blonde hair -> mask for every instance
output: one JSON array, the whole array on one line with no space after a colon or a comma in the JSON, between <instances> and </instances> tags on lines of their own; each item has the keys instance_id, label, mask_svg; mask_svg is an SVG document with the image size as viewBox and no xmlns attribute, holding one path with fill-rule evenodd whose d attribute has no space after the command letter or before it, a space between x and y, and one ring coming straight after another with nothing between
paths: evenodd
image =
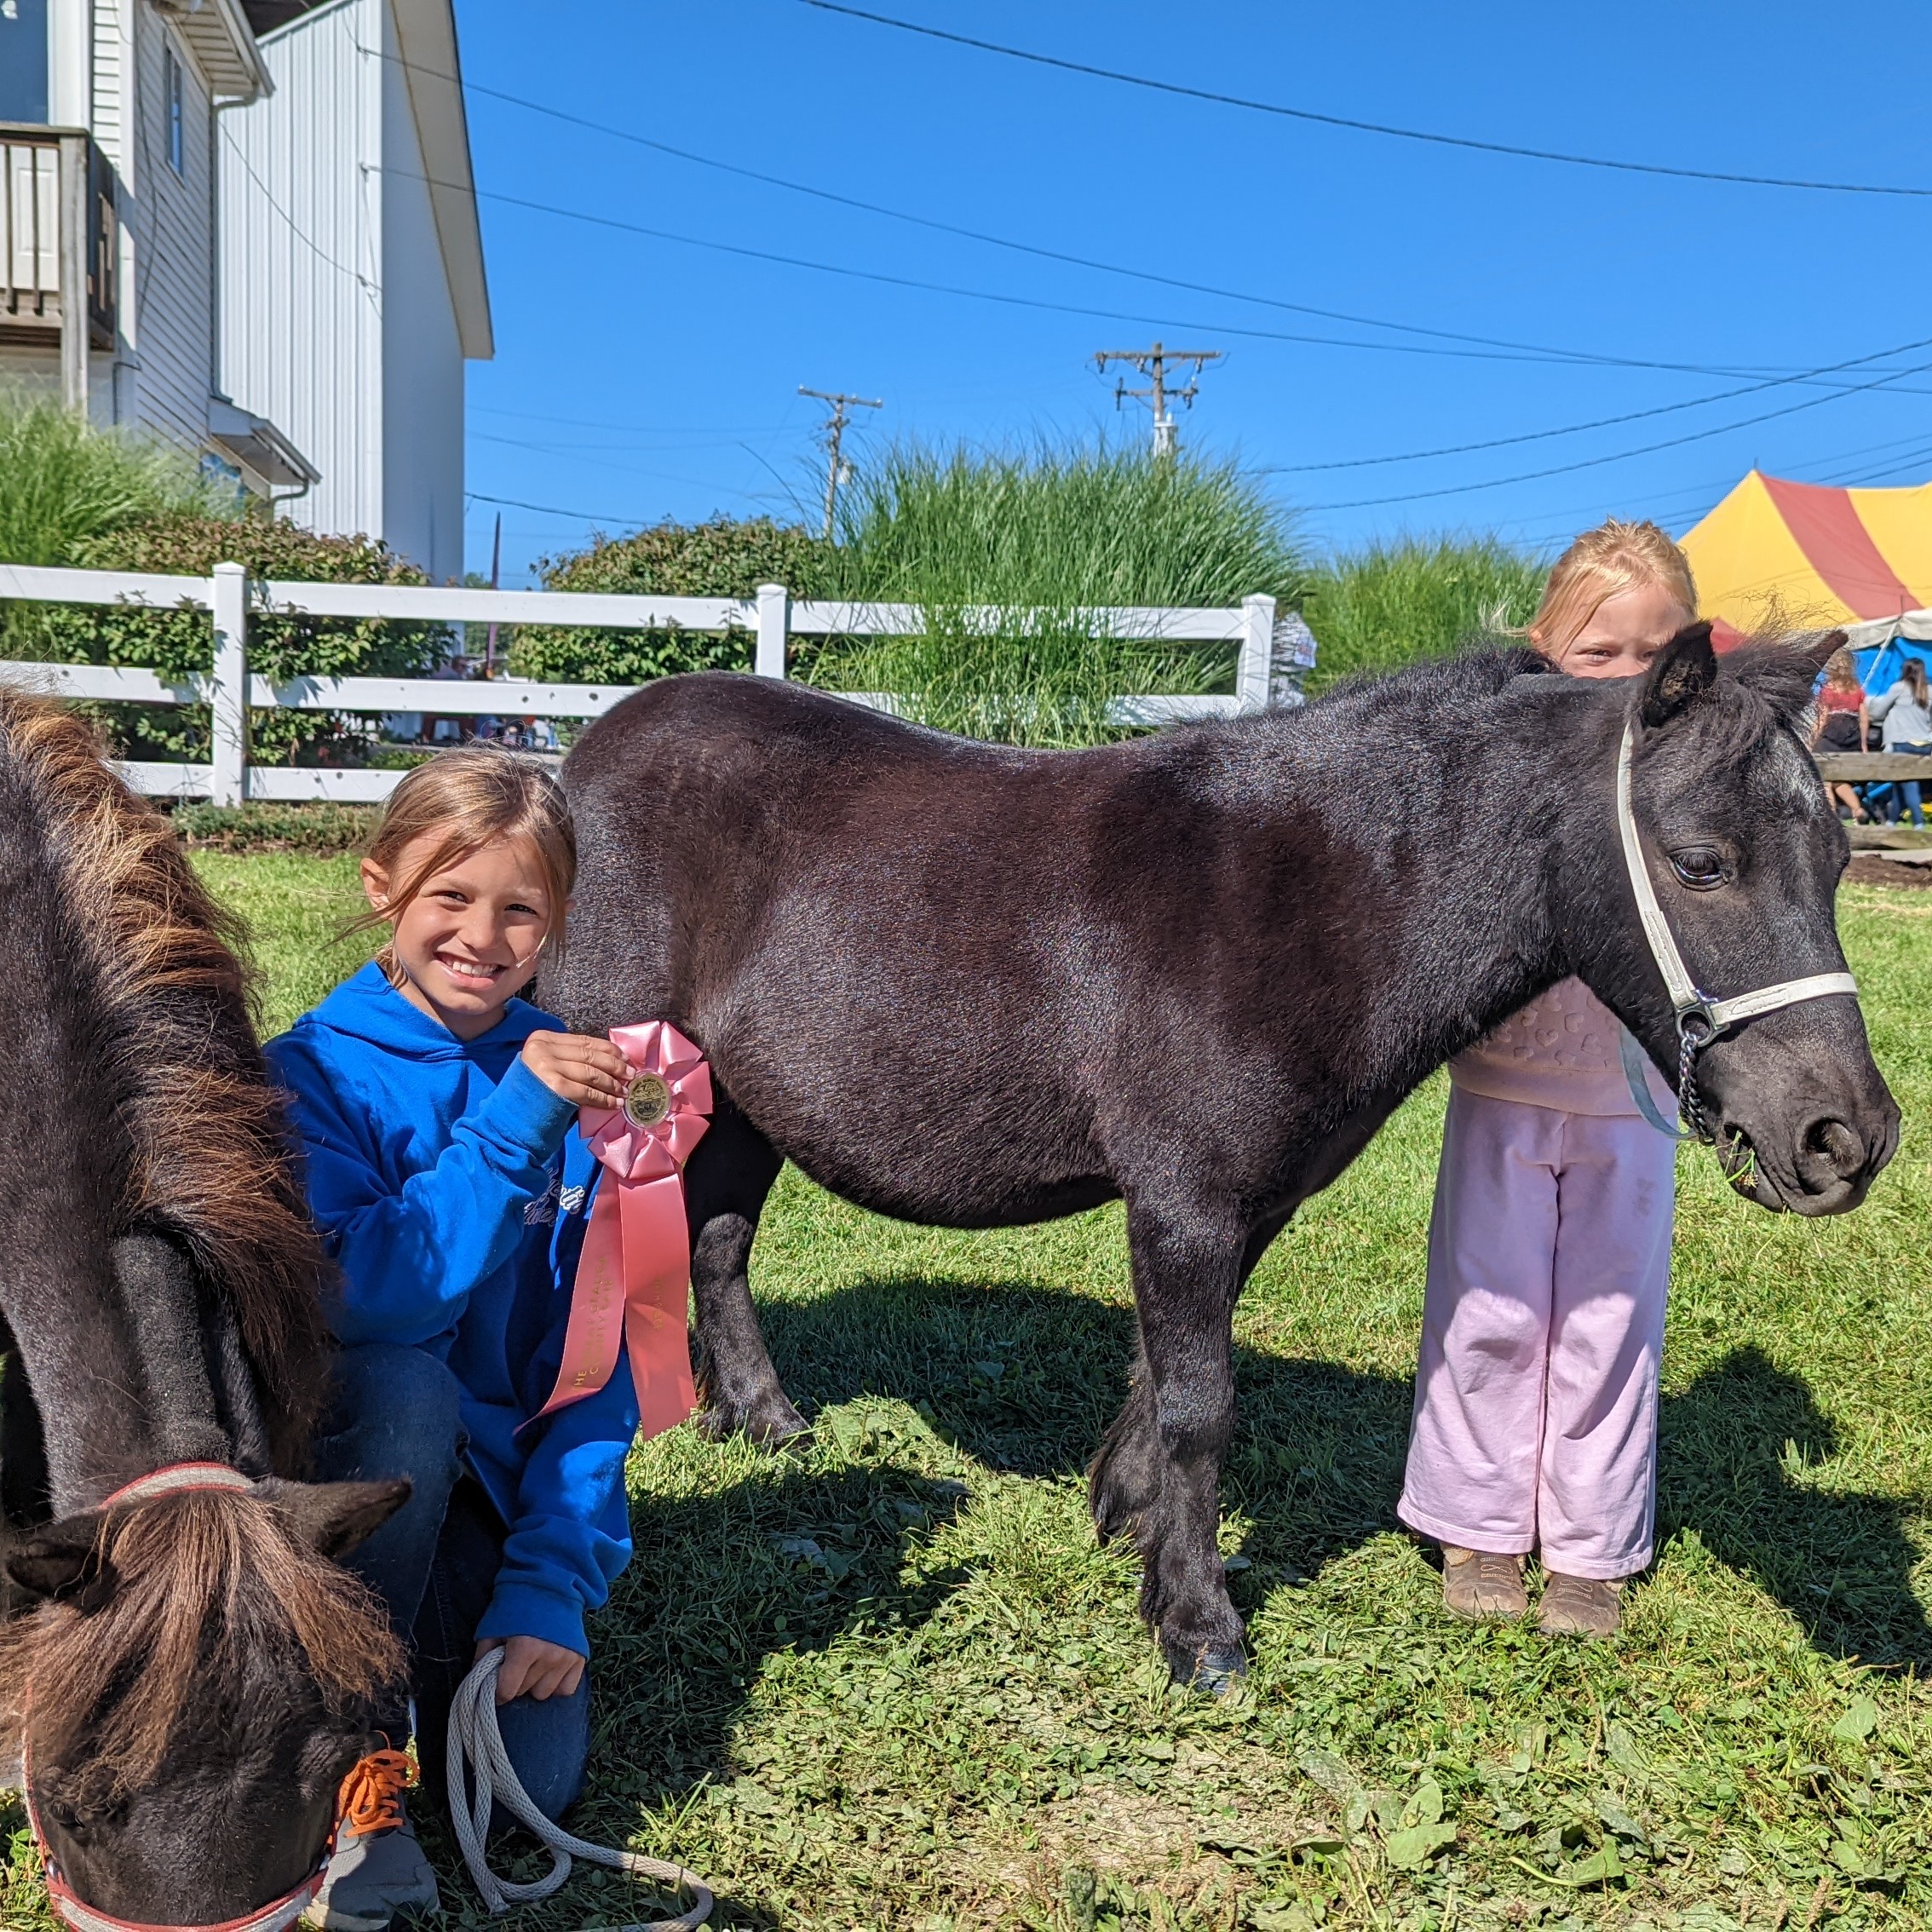
<instances>
[{"instance_id":1,"label":"blonde hair","mask_svg":"<svg viewBox=\"0 0 1932 1932\"><path fill-rule=\"evenodd\" d=\"M351 923L350 933L394 923L432 878L485 846L506 839L524 839L532 847L550 906L550 921L544 941L555 955L561 952L566 908L577 877L577 849L573 823L562 790L543 766L506 748L474 743L443 752L411 771L393 791L365 855L388 875L388 888L382 903ZM426 858L400 875L401 858L410 847L441 834ZM377 952L377 960L394 982L400 969L387 943Z\"/></svg>"},{"instance_id":2,"label":"blonde hair","mask_svg":"<svg viewBox=\"0 0 1932 1932\"><path fill-rule=\"evenodd\" d=\"M1538 611L1522 633L1536 648L1558 664L1602 604L1611 597L1641 585L1655 584L1670 594L1689 615L1696 613L1697 596L1690 566L1682 549L1657 526L1648 520L1629 522L1613 518L1576 538L1552 568Z\"/></svg>"},{"instance_id":3,"label":"blonde hair","mask_svg":"<svg viewBox=\"0 0 1932 1932\"><path fill-rule=\"evenodd\" d=\"M1854 659L1848 648L1836 651L1826 664L1826 678L1828 685L1842 689L1862 689Z\"/></svg>"}]
</instances>

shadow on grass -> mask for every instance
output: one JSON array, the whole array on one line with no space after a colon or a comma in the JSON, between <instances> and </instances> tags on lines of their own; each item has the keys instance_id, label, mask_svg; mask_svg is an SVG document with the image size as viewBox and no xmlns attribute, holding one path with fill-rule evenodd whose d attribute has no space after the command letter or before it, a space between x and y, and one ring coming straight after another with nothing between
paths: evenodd
<instances>
[{"instance_id":1,"label":"shadow on grass","mask_svg":"<svg viewBox=\"0 0 1932 1932\"><path fill-rule=\"evenodd\" d=\"M926 1622L959 1578L907 1562L911 1541L957 1511L964 1487L899 1467L888 1454L831 1469L774 1456L727 1488L643 1499L634 1509L637 1554L597 1628L598 1734L582 1830L635 1828L638 1800L658 1806L738 1776L733 1737L768 1659L871 1634L879 1656ZM935 1434L987 1465L1042 1479L1079 1473L1124 1395L1134 1321L1126 1308L1027 1285L958 1286L889 1279L762 1310L775 1360L791 1394L809 1409L840 1411L874 1396L915 1404ZM1915 1500L1814 1488L1807 1469L1837 1452L1835 1432L1803 1379L1745 1348L1663 1403L1660 1519L1665 1533L1693 1528L1714 1556L1755 1580L1792 1613L1821 1651L1880 1663L1932 1662L1932 1632L1908 1580L1917 1555L1906 1531ZM1406 1379L1241 1348L1235 1365L1240 1417L1223 1485L1223 1503L1250 1518L1249 1572L1231 1578L1239 1607L1252 1610L1275 1578L1314 1570L1394 1526L1412 1396ZM858 1429L867 1451L890 1450L890 1410L826 1417L822 1429Z\"/></svg>"},{"instance_id":2,"label":"shadow on grass","mask_svg":"<svg viewBox=\"0 0 1932 1932\"><path fill-rule=\"evenodd\" d=\"M1817 1486L1815 1469L1839 1452L1837 1431L1803 1378L1745 1347L1662 1402L1659 1532L1693 1529L1719 1561L1749 1576L1791 1613L1821 1652L1880 1664L1932 1664L1932 1628L1909 1580L1919 1555L1907 1530L1921 1499ZM822 1406L876 1394L925 1404L937 1429L979 1460L1021 1475L1060 1475L1083 1470L1124 1397L1135 1330L1130 1309L1084 1297L1027 1285L959 1286L887 1279L810 1301L768 1304L762 1314L780 1371L794 1397ZM1411 1412L1410 1380L1238 1347L1234 1364L1239 1417L1223 1481L1223 1502L1253 1521L1245 1552L1260 1569L1310 1571L1394 1527Z\"/></svg>"},{"instance_id":3,"label":"shadow on grass","mask_svg":"<svg viewBox=\"0 0 1932 1932\"><path fill-rule=\"evenodd\" d=\"M1692 1528L1717 1560L1751 1578L1793 1615L1821 1652L1883 1665L1932 1665L1932 1629L1909 1580L1918 1555L1906 1526L1926 1508L1921 1497L1841 1491L1818 1486L1819 1470L1840 1452L1837 1431L1803 1377L1779 1366L1757 1348L1737 1349L1662 1405L1659 1507L1660 1536Z\"/></svg>"}]
</instances>

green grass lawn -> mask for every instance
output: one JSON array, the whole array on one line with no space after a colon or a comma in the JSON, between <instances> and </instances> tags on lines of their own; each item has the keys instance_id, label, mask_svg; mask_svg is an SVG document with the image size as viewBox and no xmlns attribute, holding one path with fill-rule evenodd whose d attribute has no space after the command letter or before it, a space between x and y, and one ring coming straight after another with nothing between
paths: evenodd
<instances>
[{"instance_id":1,"label":"green grass lawn","mask_svg":"<svg viewBox=\"0 0 1932 1932\"><path fill-rule=\"evenodd\" d=\"M1174 1692L1135 1613L1136 1564L1092 1538L1081 1470L1123 1392L1132 1320L1118 1209L1033 1230L969 1236L906 1228L850 1209L788 1170L760 1233L753 1279L782 1377L819 1417L814 1447L783 1458L676 1432L637 1451L630 1469L637 1553L596 1633L597 1739L579 1831L687 1862L717 1883L722 1924L825 1928L1302 1928L1923 1926L1932 1923L1932 1596L1924 1499L1932 1495L1932 1226L1923 1120L1932 1104L1932 1044L1921 1019L1932 948L1932 894L1848 888L1841 918L1879 1055L1907 1118L1903 1149L1860 1213L1824 1223L1770 1216L1732 1198L1703 1152L1680 1157L1681 1219L1665 1378L1661 1560L1630 1596L1624 1638L1598 1648L1453 1623L1440 1612L1437 1574L1395 1524L1443 1086L1433 1082L1274 1247L1238 1317L1240 1427L1224 1486L1223 1545L1255 1650L1248 1688L1224 1704ZM354 880L351 861L210 856L203 870L253 924L272 1023L285 1025L361 956L331 943ZM613 1925L647 1914L647 1895L595 1873L506 1924L543 1929ZM442 1858L454 1922L482 1923L452 1855Z\"/></svg>"}]
</instances>

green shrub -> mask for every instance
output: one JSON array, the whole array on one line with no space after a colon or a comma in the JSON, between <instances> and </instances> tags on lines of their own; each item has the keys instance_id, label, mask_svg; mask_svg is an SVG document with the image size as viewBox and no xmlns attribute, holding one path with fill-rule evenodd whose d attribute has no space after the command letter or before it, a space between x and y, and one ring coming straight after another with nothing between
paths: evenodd
<instances>
[{"instance_id":1,"label":"green shrub","mask_svg":"<svg viewBox=\"0 0 1932 1932\"><path fill-rule=\"evenodd\" d=\"M598 538L589 550L540 561L538 572L545 589L560 591L655 595L750 598L761 584L783 584L798 598L830 595L834 581L831 548L803 529L763 518L735 520L720 516L694 526L664 522L623 538ZM548 681L629 685L679 672L706 669L750 670L753 660L752 634L741 629L718 635L666 627L639 631L520 627L510 641L509 667L516 676Z\"/></svg>"},{"instance_id":2,"label":"green shrub","mask_svg":"<svg viewBox=\"0 0 1932 1932\"><path fill-rule=\"evenodd\" d=\"M221 561L241 563L251 576L311 582L421 584L424 575L379 543L360 537L319 537L287 521L250 519L239 522L177 511L78 543L72 561L90 568L206 577ZM446 627L423 623L325 618L250 611L248 655L251 671L279 681L302 676L407 676L430 667L450 646ZM205 611L59 606L36 607L40 658L147 667L176 679L212 669L213 632ZM359 759L373 727L348 728L329 713L256 710L250 719L257 762ZM102 706L111 735L124 756L205 760L210 731L207 707Z\"/></svg>"},{"instance_id":3,"label":"green shrub","mask_svg":"<svg viewBox=\"0 0 1932 1932\"><path fill-rule=\"evenodd\" d=\"M1333 558L1318 566L1302 609L1318 642L1318 663L1308 683L1312 693L1355 674L1380 675L1420 658L1446 654L1472 635L1528 622L1540 597L1549 564L1488 536L1471 538L1411 538L1374 545Z\"/></svg>"},{"instance_id":4,"label":"green shrub","mask_svg":"<svg viewBox=\"0 0 1932 1932\"><path fill-rule=\"evenodd\" d=\"M937 451L902 445L860 478L842 502L838 584L845 596L924 606L927 629L914 637L837 640L800 659L804 674L834 688L890 692L923 723L1006 743L1081 744L1118 734L1109 714L1113 697L1232 687L1235 647L1153 645L1093 633L1092 612L1120 606L1228 607L1256 592L1293 602L1307 576L1288 519L1235 465L1195 458L1161 461L1145 452L1041 445L1016 451ZM988 605L1007 613L991 625L966 613Z\"/></svg>"}]
</instances>

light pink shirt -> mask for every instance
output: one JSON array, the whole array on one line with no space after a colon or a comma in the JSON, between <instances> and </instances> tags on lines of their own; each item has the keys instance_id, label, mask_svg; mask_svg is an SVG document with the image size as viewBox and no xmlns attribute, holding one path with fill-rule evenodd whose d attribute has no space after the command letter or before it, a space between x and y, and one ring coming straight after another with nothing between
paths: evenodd
<instances>
[{"instance_id":1,"label":"light pink shirt","mask_svg":"<svg viewBox=\"0 0 1932 1932\"><path fill-rule=\"evenodd\" d=\"M1639 1117L1619 1058L1618 1020L1578 979L1573 977L1557 983L1449 1063L1452 1083L1477 1095L1594 1117ZM1644 1056L1653 1095L1667 1119L1674 1113L1676 1097Z\"/></svg>"}]
</instances>

